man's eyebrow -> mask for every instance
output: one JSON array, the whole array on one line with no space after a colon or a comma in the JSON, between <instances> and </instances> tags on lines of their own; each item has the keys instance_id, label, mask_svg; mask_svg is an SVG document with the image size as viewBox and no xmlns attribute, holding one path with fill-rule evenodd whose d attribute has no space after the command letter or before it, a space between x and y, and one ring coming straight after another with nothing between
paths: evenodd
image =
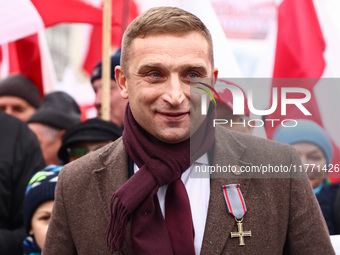
<instances>
[{"instance_id":1,"label":"man's eyebrow","mask_svg":"<svg viewBox=\"0 0 340 255\"><path fill-rule=\"evenodd\" d=\"M208 72L207 67L203 65L188 64L186 65L181 66L182 69L187 71L188 70L194 70L200 72L202 74L207 74Z\"/></svg>"},{"instance_id":2,"label":"man's eyebrow","mask_svg":"<svg viewBox=\"0 0 340 255\"><path fill-rule=\"evenodd\" d=\"M164 64L160 63L156 62L158 63L148 63L142 64L142 65L138 67L138 72L148 69L157 68L163 68L164 66Z\"/></svg>"},{"instance_id":3,"label":"man's eyebrow","mask_svg":"<svg viewBox=\"0 0 340 255\"><path fill-rule=\"evenodd\" d=\"M199 64L184 64L186 65L181 65L176 68L177 69L181 72L185 72L193 70L194 71L196 71L202 74L203 75L207 75L208 73L207 67L205 65ZM138 73L142 73L150 69L165 69L167 68L165 64L164 66L164 63L159 62L156 62L152 63L145 63L138 67Z\"/></svg>"}]
</instances>

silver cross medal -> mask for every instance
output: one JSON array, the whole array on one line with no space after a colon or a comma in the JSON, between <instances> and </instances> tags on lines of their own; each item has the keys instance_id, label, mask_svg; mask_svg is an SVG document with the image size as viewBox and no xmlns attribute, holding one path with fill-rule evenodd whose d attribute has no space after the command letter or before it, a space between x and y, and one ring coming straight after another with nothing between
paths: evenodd
<instances>
[{"instance_id":1,"label":"silver cross medal","mask_svg":"<svg viewBox=\"0 0 340 255\"><path fill-rule=\"evenodd\" d=\"M238 232L231 232L231 238L238 237L239 237L239 245L241 246L245 245L244 238L245 237L251 237L251 231L243 231L243 222L242 224L243 218L240 219L242 220L238 220L235 216L236 223L237 221Z\"/></svg>"}]
</instances>

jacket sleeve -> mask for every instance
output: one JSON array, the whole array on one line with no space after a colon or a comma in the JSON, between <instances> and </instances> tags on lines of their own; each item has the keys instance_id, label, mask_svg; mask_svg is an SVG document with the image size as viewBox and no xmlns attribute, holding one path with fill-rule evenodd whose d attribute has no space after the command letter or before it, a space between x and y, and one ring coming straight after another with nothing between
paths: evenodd
<instances>
[{"instance_id":1,"label":"jacket sleeve","mask_svg":"<svg viewBox=\"0 0 340 255\"><path fill-rule=\"evenodd\" d=\"M48 230L45 242L42 253L42 255L61 255L59 254L68 255L73 255L77 254L72 235L69 227L67 215L67 211L64 205L63 186L64 171L61 169L56 187L55 194L55 199L51 219Z\"/></svg>"},{"instance_id":2,"label":"jacket sleeve","mask_svg":"<svg viewBox=\"0 0 340 255\"><path fill-rule=\"evenodd\" d=\"M303 177L292 176L290 183L290 207L287 240L286 239L285 251L289 254L335 254L334 250L331 243L328 230L323 216L307 176ZM292 155L292 165L301 165L300 159L295 150Z\"/></svg>"}]
</instances>

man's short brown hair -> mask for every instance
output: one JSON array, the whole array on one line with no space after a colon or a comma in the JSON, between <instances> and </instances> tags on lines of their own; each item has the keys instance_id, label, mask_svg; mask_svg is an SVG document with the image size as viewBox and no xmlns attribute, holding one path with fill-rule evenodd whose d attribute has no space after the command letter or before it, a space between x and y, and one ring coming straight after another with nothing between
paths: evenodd
<instances>
[{"instance_id":1,"label":"man's short brown hair","mask_svg":"<svg viewBox=\"0 0 340 255\"><path fill-rule=\"evenodd\" d=\"M129 50L134 39L139 38L143 38L149 35L162 34L178 34L192 32L198 32L207 40L209 47L209 53L212 66L214 62L212 38L210 32L200 19L194 15L182 9L174 7L155 7L150 9L133 20L126 30L123 37L122 42L121 65L125 75L127 75Z\"/></svg>"}]
</instances>

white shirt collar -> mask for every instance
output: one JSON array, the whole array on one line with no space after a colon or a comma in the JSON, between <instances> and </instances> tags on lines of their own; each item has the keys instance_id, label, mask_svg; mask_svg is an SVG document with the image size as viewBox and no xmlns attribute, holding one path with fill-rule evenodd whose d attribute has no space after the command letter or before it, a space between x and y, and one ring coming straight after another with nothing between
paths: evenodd
<instances>
[{"instance_id":1,"label":"white shirt collar","mask_svg":"<svg viewBox=\"0 0 340 255\"><path fill-rule=\"evenodd\" d=\"M198 164L209 165L208 153L203 154L200 158L199 158L195 161L196 165L198 162Z\"/></svg>"}]
</instances>

